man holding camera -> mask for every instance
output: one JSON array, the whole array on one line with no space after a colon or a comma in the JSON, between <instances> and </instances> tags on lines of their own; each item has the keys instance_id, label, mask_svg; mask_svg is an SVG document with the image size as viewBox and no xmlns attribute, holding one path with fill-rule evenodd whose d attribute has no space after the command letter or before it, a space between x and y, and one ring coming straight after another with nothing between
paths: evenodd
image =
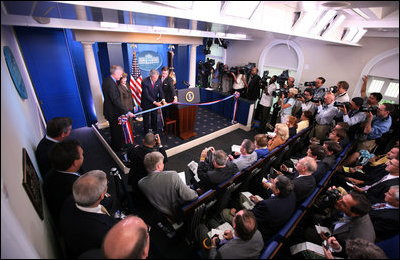
<instances>
[{"instance_id":1,"label":"man holding camera","mask_svg":"<svg viewBox=\"0 0 400 260\"><path fill-rule=\"evenodd\" d=\"M272 105L273 99L273 92L276 91L277 85L276 87L275 81L276 83L276 77L275 75L270 78L270 80L268 86L265 86L261 99L259 104L261 109L261 127L262 131L266 131L266 125L269 121L270 115L270 110Z\"/></svg>"},{"instance_id":2,"label":"man holding camera","mask_svg":"<svg viewBox=\"0 0 400 260\"><path fill-rule=\"evenodd\" d=\"M319 102L317 104L317 113L314 128L313 128L311 137L315 137L320 140L324 140L330 129L333 120L337 113L337 109L334 105L335 97L333 93L329 92L325 95L324 99L324 105L321 105L321 100L314 100Z\"/></svg>"},{"instance_id":3,"label":"man holding camera","mask_svg":"<svg viewBox=\"0 0 400 260\"><path fill-rule=\"evenodd\" d=\"M316 105L312 100L314 96L314 90L311 88L306 88L303 94L297 95L297 99L302 102L301 109L302 107L302 112L309 111L314 115L317 109Z\"/></svg>"},{"instance_id":4,"label":"man holding camera","mask_svg":"<svg viewBox=\"0 0 400 260\"><path fill-rule=\"evenodd\" d=\"M357 145L356 152L351 155L346 161L343 165L349 165L354 163L360 155L358 151L362 150L366 150L371 151L376 145L376 139L380 138L385 133L389 131L392 123L392 120L390 115L394 110L394 106L389 103L384 103L380 105L376 111L376 115L375 116L372 114L373 110L372 108L365 112L367 120L364 129L364 135L359 138Z\"/></svg>"},{"instance_id":5,"label":"man holding camera","mask_svg":"<svg viewBox=\"0 0 400 260\"><path fill-rule=\"evenodd\" d=\"M363 84L361 88L361 96L364 100L364 105L366 105L370 107L377 107L379 106L379 102L381 101L383 97L381 93L377 92L370 93L369 97L367 98L366 92L366 88L368 79L368 76L366 75L362 77L363 83Z\"/></svg>"},{"instance_id":6,"label":"man holding camera","mask_svg":"<svg viewBox=\"0 0 400 260\"><path fill-rule=\"evenodd\" d=\"M337 93L335 98L336 102L340 102L344 103L345 102L349 102L350 100L349 96L347 92L348 88L349 88L349 84L345 81L339 81L337 84Z\"/></svg>"},{"instance_id":7,"label":"man holding camera","mask_svg":"<svg viewBox=\"0 0 400 260\"><path fill-rule=\"evenodd\" d=\"M348 135L349 134L353 139L355 135L361 128L362 130L361 123L365 121L366 117L365 113L361 112L360 109L363 103L363 99L360 97L354 97L346 106L346 103L341 103L335 102L335 106L338 107L339 111L338 117L343 117L343 122L347 123L350 126Z\"/></svg>"},{"instance_id":8,"label":"man holding camera","mask_svg":"<svg viewBox=\"0 0 400 260\"><path fill-rule=\"evenodd\" d=\"M325 78L321 77L318 77L315 82L314 96L315 98L319 98L323 99L325 95L325 87L324 89L323 85L325 82L326 81Z\"/></svg>"}]
</instances>

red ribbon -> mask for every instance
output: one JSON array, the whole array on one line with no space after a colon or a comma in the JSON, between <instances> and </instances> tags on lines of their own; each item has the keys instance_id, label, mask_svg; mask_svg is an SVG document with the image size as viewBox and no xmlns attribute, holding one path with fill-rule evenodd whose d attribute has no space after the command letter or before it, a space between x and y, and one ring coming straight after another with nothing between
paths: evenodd
<instances>
[{"instance_id":1,"label":"red ribbon","mask_svg":"<svg viewBox=\"0 0 400 260\"><path fill-rule=\"evenodd\" d=\"M129 144L134 144L134 140L130 125L128 119L129 118L125 115L123 115L118 118L118 124L122 126L123 134L124 132L125 144L131 143Z\"/></svg>"}]
</instances>

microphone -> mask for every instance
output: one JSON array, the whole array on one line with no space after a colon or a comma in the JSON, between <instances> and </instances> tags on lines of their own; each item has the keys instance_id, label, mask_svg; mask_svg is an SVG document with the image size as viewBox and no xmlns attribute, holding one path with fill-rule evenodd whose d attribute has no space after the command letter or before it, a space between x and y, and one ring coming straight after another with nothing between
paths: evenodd
<instances>
[{"instance_id":1,"label":"microphone","mask_svg":"<svg viewBox=\"0 0 400 260\"><path fill-rule=\"evenodd\" d=\"M183 84L188 87L190 87L190 85L187 81L183 81Z\"/></svg>"}]
</instances>

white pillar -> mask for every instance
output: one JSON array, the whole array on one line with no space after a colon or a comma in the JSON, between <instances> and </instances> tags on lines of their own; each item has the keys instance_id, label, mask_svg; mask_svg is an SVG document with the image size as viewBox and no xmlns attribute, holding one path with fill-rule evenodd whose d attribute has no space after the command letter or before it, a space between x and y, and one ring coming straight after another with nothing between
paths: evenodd
<instances>
[{"instance_id":1,"label":"white pillar","mask_svg":"<svg viewBox=\"0 0 400 260\"><path fill-rule=\"evenodd\" d=\"M103 111L103 98L99 80L98 75L97 67L96 65L95 58L92 45L95 42L81 42L82 46L83 46L84 54L86 65L90 86L92 96L94 104L97 120L97 125L99 129L105 128L109 126L108 121L104 118Z\"/></svg>"},{"instance_id":2,"label":"white pillar","mask_svg":"<svg viewBox=\"0 0 400 260\"><path fill-rule=\"evenodd\" d=\"M189 83L191 87L195 87L196 85L196 48L198 45L193 44L191 45L190 54L190 58L189 75Z\"/></svg>"},{"instance_id":3,"label":"white pillar","mask_svg":"<svg viewBox=\"0 0 400 260\"><path fill-rule=\"evenodd\" d=\"M78 20L82 20L87 21L87 18L85 6L78 5L74 5L76 14Z\"/></svg>"}]
</instances>

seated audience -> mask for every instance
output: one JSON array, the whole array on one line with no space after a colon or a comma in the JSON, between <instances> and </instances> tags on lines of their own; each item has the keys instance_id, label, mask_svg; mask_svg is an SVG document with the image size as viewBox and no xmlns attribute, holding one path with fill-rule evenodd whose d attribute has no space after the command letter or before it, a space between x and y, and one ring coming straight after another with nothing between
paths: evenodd
<instances>
[{"instance_id":1,"label":"seated audience","mask_svg":"<svg viewBox=\"0 0 400 260\"><path fill-rule=\"evenodd\" d=\"M258 134L255 137L255 139L254 143L256 148L255 151L257 154L257 159L259 159L266 156L269 152L267 145L268 143L268 139L266 135L264 134Z\"/></svg>"},{"instance_id":2,"label":"seated audience","mask_svg":"<svg viewBox=\"0 0 400 260\"><path fill-rule=\"evenodd\" d=\"M84 159L83 152L81 145L77 140L66 140L59 143L56 143L52 149L51 148L50 159L53 167L47 174L43 184L43 190L47 205L54 222L58 225L60 210L65 199L72 194L72 189L73 183L77 180L80 175L77 171L80 169Z\"/></svg>"},{"instance_id":3,"label":"seated audience","mask_svg":"<svg viewBox=\"0 0 400 260\"><path fill-rule=\"evenodd\" d=\"M235 156L239 156L239 157L235 159L232 155L229 155L229 159L237 166L239 171L240 171L248 167L254 163L257 159L257 154L255 151L255 147L254 143L250 140L248 139L244 139L241 145L240 149L240 153L236 152L235 151Z\"/></svg>"},{"instance_id":4,"label":"seated audience","mask_svg":"<svg viewBox=\"0 0 400 260\"><path fill-rule=\"evenodd\" d=\"M150 244L150 233L149 226L140 218L132 215L120 221L109 230L104 239L102 247L103 254L106 259L146 259L148 255Z\"/></svg>"},{"instance_id":5,"label":"seated audience","mask_svg":"<svg viewBox=\"0 0 400 260\"><path fill-rule=\"evenodd\" d=\"M311 137L315 137L319 140L324 140L329 132L330 128L332 125L333 120L337 113L337 109L334 105L335 97L333 93L327 92L324 98L323 105L319 101L317 108L317 113L315 119L315 124L313 129L311 133Z\"/></svg>"},{"instance_id":6,"label":"seated audience","mask_svg":"<svg viewBox=\"0 0 400 260\"><path fill-rule=\"evenodd\" d=\"M277 123L275 126L275 130L274 131L276 135L269 140L267 146L269 150L270 151L274 150L277 147L285 143L289 137L289 130L286 124Z\"/></svg>"},{"instance_id":7,"label":"seated audience","mask_svg":"<svg viewBox=\"0 0 400 260\"><path fill-rule=\"evenodd\" d=\"M84 174L77 179L73 185L73 197L66 199L62 207L60 218L60 222L61 232L65 240L68 256L72 258L76 258L85 252L91 249L100 249L104 238L113 225L117 222L100 203L103 199L107 191L107 178L105 173L100 170L93 170Z\"/></svg>"},{"instance_id":8,"label":"seated audience","mask_svg":"<svg viewBox=\"0 0 400 260\"><path fill-rule=\"evenodd\" d=\"M336 162L337 157L340 153L342 149L338 142L332 141L325 141L323 145L323 147L325 151L325 156L322 161L323 162L327 164L328 168L329 169L331 169L333 167Z\"/></svg>"},{"instance_id":9,"label":"seated audience","mask_svg":"<svg viewBox=\"0 0 400 260\"><path fill-rule=\"evenodd\" d=\"M286 124L287 124L289 131L289 138L290 138L296 135L297 131L297 126L298 128L297 122L297 118L293 116L288 116L288 119Z\"/></svg>"},{"instance_id":10,"label":"seated audience","mask_svg":"<svg viewBox=\"0 0 400 260\"><path fill-rule=\"evenodd\" d=\"M249 258L253 259L258 258L264 246L263 239L261 233L257 229L257 223L254 214L250 211L243 209L234 214L232 221L232 226L234 230L233 235L231 230L226 230L224 233L224 237L225 243L217 249L216 238L211 239L211 248L209 254L209 258L212 259L218 258L225 259L238 259Z\"/></svg>"},{"instance_id":11,"label":"seated audience","mask_svg":"<svg viewBox=\"0 0 400 260\"><path fill-rule=\"evenodd\" d=\"M298 133L305 129L311 125L312 125L312 121L313 117L311 111L304 111L301 116L300 118L300 122L297 124L297 128L296 133Z\"/></svg>"},{"instance_id":12,"label":"seated audience","mask_svg":"<svg viewBox=\"0 0 400 260\"><path fill-rule=\"evenodd\" d=\"M384 133L388 132L391 126L392 122L391 118L390 113L394 111L394 106L389 103L384 103L378 107L377 113L374 117L371 112L365 112L367 119L364 129L364 135L359 138L356 145L356 151L358 152L353 153L350 157L346 159L345 165L352 165L357 159L359 155L360 155L358 151L362 150L366 150L371 151L375 147L376 143L376 139L380 138Z\"/></svg>"},{"instance_id":13,"label":"seated audience","mask_svg":"<svg viewBox=\"0 0 400 260\"><path fill-rule=\"evenodd\" d=\"M228 160L228 156L224 151L220 150L215 151L213 147L209 148L206 148L202 151L200 161L198 165L197 173L200 180L200 182L195 184L194 186L206 191L210 189L214 189L216 186L232 176L239 171L237 165ZM207 155L207 151L210 151L212 159L210 161Z\"/></svg>"},{"instance_id":14,"label":"seated audience","mask_svg":"<svg viewBox=\"0 0 400 260\"><path fill-rule=\"evenodd\" d=\"M387 192L391 186L399 185L399 162L398 157L389 161L385 169L389 173L382 178L371 185L365 186L361 188L355 185L352 187L357 191L365 193L369 201L374 204L374 203L383 202L385 197L385 192Z\"/></svg>"},{"instance_id":15,"label":"seated audience","mask_svg":"<svg viewBox=\"0 0 400 260\"><path fill-rule=\"evenodd\" d=\"M328 140L336 142L340 145L342 150L344 150L347 146L349 144L350 140L347 135L346 130L343 128L335 128L329 133Z\"/></svg>"},{"instance_id":16,"label":"seated audience","mask_svg":"<svg viewBox=\"0 0 400 260\"><path fill-rule=\"evenodd\" d=\"M264 187L270 189L273 194L270 198L259 201L254 195L249 198L256 204L252 210L256 218L259 229L263 236L264 241L265 241L277 232L290 218L296 209L296 197L294 191L294 186L291 180L285 176L281 175L267 183L263 183Z\"/></svg>"},{"instance_id":17,"label":"seated audience","mask_svg":"<svg viewBox=\"0 0 400 260\"><path fill-rule=\"evenodd\" d=\"M388 258L383 250L378 246L372 242L359 238L350 239L345 241L346 246L345 249L345 255L341 253L339 257L343 258L352 259L386 259ZM330 259L335 259L333 254L342 252L344 248L339 244L334 236L328 238L328 244L334 253L324 247L323 247L325 258Z\"/></svg>"},{"instance_id":18,"label":"seated audience","mask_svg":"<svg viewBox=\"0 0 400 260\"><path fill-rule=\"evenodd\" d=\"M72 120L68 117L55 117L48 122L46 132L46 136L42 138L37 147L35 153L41 177L43 181L45 179L46 175L51 168L51 163L49 157L49 153L51 149L55 144L60 142L64 140L70 134L72 127Z\"/></svg>"},{"instance_id":19,"label":"seated audience","mask_svg":"<svg viewBox=\"0 0 400 260\"><path fill-rule=\"evenodd\" d=\"M145 168L143 163L145 155L154 151L158 151L164 156L163 163L167 163L167 155L164 148L161 143L161 139L158 134L154 135L153 133L147 133L143 140L143 145L137 145L129 149L127 155L132 164L129 172L128 179L128 184L132 185L132 189L135 195L141 196L141 194L136 192L138 188L137 184L140 179L147 176L147 172Z\"/></svg>"},{"instance_id":20,"label":"seated audience","mask_svg":"<svg viewBox=\"0 0 400 260\"><path fill-rule=\"evenodd\" d=\"M147 154L144 159L144 165L148 173L149 174L138 182L138 186L150 202L155 208L169 217L175 219L179 216L176 215L176 209L186 202L195 200L198 196L196 192L183 183L176 171L164 171L164 162L163 164L164 156L159 152L152 152Z\"/></svg>"},{"instance_id":21,"label":"seated audience","mask_svg":"<svg viewBox=\"0 0 400 260\"><path fill-rule=\"evenodd\" d=\"M323 146L315 144L312 144L307 151L307 156L308 156L314 159L317 165L317 167L313 173L311 174L314 176L316 183L319 183L330 169L327 164L327 163L323 161L325 158L325 150Z\"/></svg>"},{"instance_id":22,"label":"seated audience","mask_svg":"<svg viewBox=\"0 0 400 260\"><path fill-rule=\"evenodd\" d=\"M296 196L296 204L298 205L313 192L316 186L316 182L314 177L312 174L316 171L317 167L316 161L312 158L307 156L299 160L296 165L296 169L299 175L293 179L294 189Z\"/></svg>"},{"instance_id":23,"label":"seated audience","mask_svg":"<svg viewBox=\"0 0 400 260\"><path fill-rule=\"evenodd\" d=\"M371 206L370 215L371 220L374 226L375 231L377 240L384 240L394 236L399 233L399 185L390 186L389 190L385 194L385 203L376 203Z\"/></svg>"}]
</instances>

